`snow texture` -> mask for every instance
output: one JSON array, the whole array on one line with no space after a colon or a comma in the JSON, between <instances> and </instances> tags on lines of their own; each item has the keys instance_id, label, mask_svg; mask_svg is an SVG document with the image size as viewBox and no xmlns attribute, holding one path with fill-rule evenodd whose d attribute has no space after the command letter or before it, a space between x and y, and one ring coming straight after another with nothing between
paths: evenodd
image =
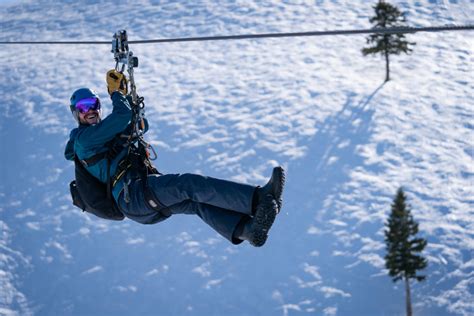
<instances>
[{"instance_id":1,"label":"snow texture","mask_svg":"<svg viewBox=\"0 0 474 316\"><path fill-rule=\"evenodd\" d=\"M67 103L73 90L85 86L95 89L103 100L105 116L111 109L105 85L105 73L115 65L108 45L29 46L1 45L0 164L0 315L399 315L404 313L404 285L391 282L384 267L383 229L396 189L404 186L415 218L420 224L420 235L428 239L426 281L413 285L414 315L474 315L474 175L473 32L416 33L406 37L416 43L413 54L391 58L391 81L382 85L385 67L382 57L363 57L364 35L138 45L130 45L140 64L135 72L139 94L144 96L151 129L147 138L158 151L157 167L164 173L192 172L260 185L265 182L273 166L283 165L288 173L283 208L264 247L257 249L248 245L232 246L196 218L179 215L157 225L147 226L128 221L118 223L92 218L72 206L68 190L74 167L62 157L69 130L75 126ZM368 28L373 5L365 1L320 0L316 1L166 1L138 0L132 5L125 1L50 1L38 0L0 5L0 41L39 40L108 41L117 29L128 29L130 40L179 37ZM390 1L404 11L411 26L473 24L474 7L469 0L421 1Z\"/></svg>"}]
</instances>

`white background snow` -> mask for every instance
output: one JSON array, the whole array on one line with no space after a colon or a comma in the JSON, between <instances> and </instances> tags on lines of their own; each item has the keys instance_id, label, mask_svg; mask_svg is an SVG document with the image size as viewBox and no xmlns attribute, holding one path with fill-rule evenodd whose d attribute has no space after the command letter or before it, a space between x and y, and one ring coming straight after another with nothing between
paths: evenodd
<instances>
[{"instance_id":1,"label":"white background snow","mask_svg":"<svg viewBox=\"0 0 474 316\"><path fill-rule=\"evenodd\" d=\"M413 54L391 58L392 80L384 85L384 61L378 57L363 57L360 50L365 44L364 35L141 45L130 45L141 64L135 71L139 93L144 96L151 128L148 137L158 151L157 168L166 173L191 172L262 185L275 165L282 164L288 173L284 207L264 248L256 249L248 245L232 246L195 217L177 216L157 225L145 226L127 220L119 223L92 218L72 206L67 187L73 175L73 165L63 158L63 150L73 123L67 102L74 89L87 86L99 92L107 114L110 110L104 74L115 65L108 45L54 46L0 46L1 73L0 136L0 315L402 315L404 311L404 288L390 280L384 268L383 226L397 187L405 187L415 219L420 222L420 235L428 239L426 281L412 287L415 315L474 315L474 171L473 32L465 32L419 33L407 37L416 43ZM373 4L365 1L136 1L90 1L25 1L0 6L1 41L34 40L109 40L117 29L128 29L130 40L179 37L368 28ZM473 24L474 6L472 0L424 1L391 1L406 13L410 26L455 25Z\"/></svg>"}]
</instances>

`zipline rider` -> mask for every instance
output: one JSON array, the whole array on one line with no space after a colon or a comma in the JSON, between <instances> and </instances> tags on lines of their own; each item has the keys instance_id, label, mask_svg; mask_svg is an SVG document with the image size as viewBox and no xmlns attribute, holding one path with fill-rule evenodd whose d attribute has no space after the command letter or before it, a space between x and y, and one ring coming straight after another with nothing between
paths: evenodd
<instances>
[{"instance_id":1,"label":"zipline rider","mask_svg":"<svg viewBox=\"0 0 474 316\"><path fill-rule=\"evenodd\" d=\"M77 89L70 98L70 109L79 126L70 132L70 137L65 150L65 158L75 162L76 170L76 181L71 182L71 191L75 205L98 216L109 219L122 220L124 216L143 224L153 224L164 220L175 214L196 214L217 232L234 244L239 244L245 240L257 247L263 246L276 216L280 212L285 175L281 167L274 168L269 182L263 187L249 185L193 174L160 174L152 165L149 158L147 145L135 129L137 120L143 119L142 134L148 130L147 120L136 116L132 97L127 94L127 79L124 74L115 69L109 71L106 77L108 92L111 98L113 107L112 113L102 120L100 99L93 90L86 88ZM107 187L109 194L102 194L97 202L98 187ZM90 207L104 202L108 207Z\"/></svg>"}]
</instances>

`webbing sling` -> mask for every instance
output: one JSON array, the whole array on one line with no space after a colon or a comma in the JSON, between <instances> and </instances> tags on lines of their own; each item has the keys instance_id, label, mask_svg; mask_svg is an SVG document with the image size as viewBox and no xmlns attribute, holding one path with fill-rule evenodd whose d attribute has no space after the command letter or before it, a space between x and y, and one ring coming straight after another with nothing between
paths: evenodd
<instances>
[{"instance_id":1,"label":"webbing sling","mask_svg":"<svg viewBox=\"0 0 474 316\"><path fill-rule=\"evenodd\" d=\"M116 158L123 148L129 146L128 142L121 144L119 142L120 138L129 138L128 136L121 133L119 133L111 140L106 143L107 150L103 152L94 155L86 159L79 160L85 167L89 167L97 163L101 160L107 158L111 161Z\"/></svg>"},{"instance_id":2,"label":"webbing sling","mask_svg":"<svg viewBox=\"0 0 474 316\"><path fill-rule=\"evenodd\" d=\"M83 167L89 167L95 164L101 160L106 158L108 154L109 150L106 151L101 153L99 153L87 159L83 159L79 161L85 166Z\"/></svg>"}]
</instances>

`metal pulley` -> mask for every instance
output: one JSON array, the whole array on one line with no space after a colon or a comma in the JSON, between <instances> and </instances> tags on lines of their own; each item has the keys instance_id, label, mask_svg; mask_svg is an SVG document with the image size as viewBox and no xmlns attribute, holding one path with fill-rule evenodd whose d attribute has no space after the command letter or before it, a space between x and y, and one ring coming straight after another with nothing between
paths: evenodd
<instances>
[{"instance_id":1,"label":"metal pulley","mask_svg":"<svg viewBox=\"0 0 474 316\"><path fill-rule=\"evenodd\" d=\"M112 53L114 53L114 57L118 65L120 63L124 65L128 65L131 68L138 67L138 57L133 56L133 52L129 51L128 42L128 38L126 30L119 30L113 35L112 46Z\"/></svg>"},{"instance_id":2,"label":"metal pulley","mask_svg":"<svg viewBox=\"0 0 474 316\"><path fill-rule=\"evenodd\" d=\"M128 38L126 30L118 30L113 36L112 44L112 48L111 52L114 54L114 58L116 62L115 69L120 72L123 73L126 67L129 75L130 89L130 94L132 98L134 105L139 106L140 100L137 95L133 72L133 68L139 67L138 57L133 56L133 52L129 50L128 42ZM121 64L121 69L118 68Z\"/></svg>"}]
</instances>

